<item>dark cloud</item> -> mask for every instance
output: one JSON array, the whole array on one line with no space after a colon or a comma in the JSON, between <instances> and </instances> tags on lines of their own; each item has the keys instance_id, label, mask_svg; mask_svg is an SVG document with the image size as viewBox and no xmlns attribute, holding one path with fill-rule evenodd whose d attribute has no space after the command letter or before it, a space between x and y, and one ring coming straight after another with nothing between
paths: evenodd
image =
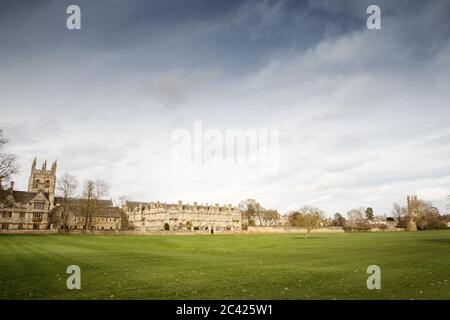
<instances>
[{"instance_id":1,"label":"dark cloud","mask_svg":"<svg viewBox=\"0 0 450 320\"><path fill-rule=\"evenodd\" d=\"M1 1L0 6L0 107L2 111L0 122L14 152L24 154L25 162L38 152L39 158L60 156L62 170L76 171L81 177L93 176L112 177L116 193L140 193L143 197L169 198L190 190L194 196L223 198L247 194L280 209L320 199L327 210L342 210L359 201L385 209L408 189L439 195L449 186L448 165L450 157L448 145L450 52L450 1L329 0L293 1L219 0L159 1L79 0L82 11L82 31L70 31L65 28L66 8L73 1L48 1ZM171 129L190 126L198 118L211 128L280 128L280 171L272 176L260 177L250 168L233 168L228 171L215 168L179 168L170 163ZM366 9L369 4L380 4L382 11L382 31L366 30ZM135 145L129 142L130 137L142 137L143 142ZM149 182L159 188L147 188ZM223 181L218 188L217 179Z\"/></svg>"}]
</instances>

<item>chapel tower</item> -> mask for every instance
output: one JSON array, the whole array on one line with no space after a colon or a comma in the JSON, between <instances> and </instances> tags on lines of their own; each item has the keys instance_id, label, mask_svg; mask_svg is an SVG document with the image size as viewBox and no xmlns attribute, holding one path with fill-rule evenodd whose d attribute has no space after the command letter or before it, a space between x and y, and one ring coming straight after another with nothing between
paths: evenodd
<instances>
[{"instance_id":1,"label":"chapel tower","mask_svg":"<svg viewBox=\"0 0 450 320\"><path fill-rule=\"evenodd\" d=\"M56 176L57 162L55 161L53 162L50 170L47 170L47 161L44 161L41 169L36 169L36 157L32 163L31 174L29 179L28 188L28 192L37 192L41 191L49 194L50 200L52 201L55 193L56 181Z\"/></svg>"}]
</instances>

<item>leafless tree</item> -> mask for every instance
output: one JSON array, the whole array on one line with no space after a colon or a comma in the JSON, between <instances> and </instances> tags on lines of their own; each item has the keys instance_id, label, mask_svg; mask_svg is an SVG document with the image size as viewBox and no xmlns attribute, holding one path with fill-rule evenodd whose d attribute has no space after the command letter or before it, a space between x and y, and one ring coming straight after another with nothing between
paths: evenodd
<instances>
[{"instance_id":1,"label":"leafless tree","mask_svg":"<svg viewBox=\"0 0 450 320\"><path fill-rule=\"evenodd\" d=\"M103 180L99 180L92 181L94 180L88 180L85 184L83 194L83 198L85 214L85 229L90 229L91 225L91 217L92 213L95 213L98 208L98 200L104 199L105 197L109 195L110 189L110 185Z\"/></svg>"},{"instance_id":2,"label":"leafless tree","mask_svg":"<svg viewBox=\"0 0 450 320\"><path fill-rule=\"evenodd\" d=\"M64 230L67 230L68 216L72 198L74 197L78 184L76 177L72 175L65 173L58 181L57 191L61 195L63 199L62 203L63 211L61 218L61 222Z\"/></svg>"},{"instance_id":3,"label":"leafless tree","mask_svg":"<svg viewBox=\"0 0 450 320\"><path fill-rule=\"evenodd\" d=\"M365 209L362 207L358 208L356 208L351 210L347 212L347 222L350 226L354 227L359 226L363 226L365 225L367 221L365 217Z\"/></svg>"},{"instance_id":4,"label":"leafless tree","mask_svg":"<svg viewBox=\"0 0 450 320\"><path fill-rule=\"evenodd\" d=\"M8 142L8 140L4 138L3 137L3 132L1 128L0 130L0 190L2 186L1 181L4 180L10 179L10 177L18 172L18 168L16 164L16 156L13 154L5 152L5 146Z\"/></svg>"},{"instance_id":5,"label":"leafless tree","mask_svg":"<svg viewBox=\"0 0 450 320\"><path fill-rule=\"evenodd\" d=\"M266 211L257 200L253 199L248 199L241 201L239 204L239 208L244 219L248 221L248 225L253 225L255 224L255 220L256 218L259 222L260 227L261 226L265 225L265 219L263 219L264 213Z\"/></svg>"},{"instance_id":6,"label":"leafless tree","mask_svg":"<svg viewBox=\"0 0 450 320\"><path fill-rule=\"evenodd\" d=\"M404 207L400 206L398 203L394 203L392 213L394 217L398 220L402 220L400 219L408 214L408 210Z\"/></svg>"}]
</instances>

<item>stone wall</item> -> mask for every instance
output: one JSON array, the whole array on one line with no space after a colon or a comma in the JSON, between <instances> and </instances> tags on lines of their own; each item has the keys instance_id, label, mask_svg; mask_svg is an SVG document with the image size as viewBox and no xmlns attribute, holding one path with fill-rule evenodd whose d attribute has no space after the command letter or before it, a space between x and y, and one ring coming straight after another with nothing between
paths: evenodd
<instances>
[{"instance_id":1,"label":"stone wall","mask_svg":"<svg viewBox=\"0 0 450 320\"><path fill-rule=\"evenodd\" d=\"M34 234L32 235L39 234L56 234L59 232L56 230L43 230L23 229L0 229L0 234Z\"/></svg>"}]
</instances>

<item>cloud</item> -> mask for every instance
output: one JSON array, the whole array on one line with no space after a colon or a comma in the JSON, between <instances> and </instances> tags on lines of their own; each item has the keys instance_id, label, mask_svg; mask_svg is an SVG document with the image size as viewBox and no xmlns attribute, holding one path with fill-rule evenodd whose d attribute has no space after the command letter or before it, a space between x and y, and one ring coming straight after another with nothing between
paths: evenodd
<instances>
[{"instance_id":1,"label":"cloud","mask_svg":"<svg viewBox=\"0 0 450 320\"><path fill-rule=\"evenodd\" d=\"M23 154L23 165L37 153L38 158L59 158L60 171L74 171L80 178L97 177L109 179L115 194L127 194L140 200L234 202L250 197L260 200L265 206L287 211L311 202L332 214L360 206L371 206L378 212L390 212L392 202L403 202L407 193L431 198L443 210L450 181L449 109L450 49L449 1L435 1L431 4L411 1L400 2L376 1L382 8L382 31L369 31L365 27L367 1L214 1L168 2L160 1L110 2L106 11L102 2L80 1L84 16L82 33L71 33L64 29L64 2L47 2L41 7L9 7L0 22L0 69L0 103L3 107L1 120L14 152ZM235 128L280 129L280 170L272 176L260 176L255 168L249 165L223 167L211 166L179 166L171 162L171 133L178 128L191 128L193 120L202 120L207 128L220 129Z\"/></svg>"},{"instance_id":2,"label":"cloud","mask_svg":"<svg viewBox=\"0 0 450 320\"><path fill-rule=\"evenodd\" d=\"M196 71L188 73L181 70L170 70L159 75L152 80L148 81L145 87L146 93L160 101L166 108L176 108L186 103L189 97L201 90L206 90L209 83L217 78L218 74L218 70Z\"/></svg>"},{"instance_id":3,"label":"cloud","mask_svg":"<svg viewBox=\"0 0 450 320\"><path fill-rule=\"evenodd\" d=\"M417 193L420 198L426 199L429 201L441 201L450 195L450 187L446 186L448 187L431 187L423 188L418 190Z\"/></svg>"}]
</instances>

